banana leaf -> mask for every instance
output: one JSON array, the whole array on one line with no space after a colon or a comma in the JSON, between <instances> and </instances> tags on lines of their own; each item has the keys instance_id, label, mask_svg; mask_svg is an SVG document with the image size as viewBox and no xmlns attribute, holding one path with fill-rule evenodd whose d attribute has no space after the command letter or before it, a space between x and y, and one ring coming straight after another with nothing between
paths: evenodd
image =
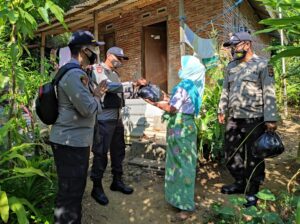
<instances>
[{"instance_id":1,"label":"banana leaf","mask_svg":"<svg viewBox=\"0 0 300 224\"><path fill-rule=\"evenodd\" d=\"M300 54L300 47L296 47L286 50L283 51L279 53L270 60L274 61L277 60L283 57L291 57L296 56L296 57L298 56L299 58Z\"/></svg>"},{"instance_id":2,"label":"banana leaf","mask_svg":"<svg viewBox=\"0 0 300 224\"><path fill-rule=\"evenodd\" d=\"M299 24L300 22L300 16L291 16L293 17L289 17L278 19L270 19L272 18L262 20L259 22L260 24L269 25L273 25L277 26L280 25L284 25Z\"/></svg>"}]
</instances>

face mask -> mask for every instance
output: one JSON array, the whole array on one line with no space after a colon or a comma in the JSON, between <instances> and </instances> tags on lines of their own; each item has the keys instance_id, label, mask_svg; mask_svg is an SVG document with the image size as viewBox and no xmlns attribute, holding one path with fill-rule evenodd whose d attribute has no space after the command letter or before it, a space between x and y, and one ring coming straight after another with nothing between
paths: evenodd
<instances>
[{"instance_id":1,"label":"face mask","mask_svg":"<svg viewBox=\"0 0 300 224\"><path fill-rule=\"evenodd\" d=\"M88 63L89 65L93 65L96 61L97 57L97 54L93 52L93 51L88 48L84 49L86 50L83 50L84 53L88 59Z\"/></svg>"},{"instance_id":2,"label":"face mask","mask_svg":"<svg viewBox=\"0 0 300 224\"><path fill-rule=\"evenodd\" d=\"M89 61L89 64L92 65L96 62L97 56L96 54L90 51L90 55L86 54L85 52L85 54L87 57Z\"/></svg>"},{"instance_id":3,"label":"face mask","mask_svg":"<svg viewBox=\"0 0 300 224\"><path fill-rule=\"evenodd\" d=\"M247 53L247 51L246 50L242 50L240 51L234 51L233 58L236 60L240 60L244 58L245 58L245 57Z\"/></svg>"},{"instance_id":4,"label":"face mask","mask_svg":"<svg viewBox=\"0 0 300 224\"><path fill-rule=\"evenodd\" d=\"M97 56L95 53L92 53L91 56L88 57L89 61L90 61L90 65L92 65L96 62Z\"/></svg>"},{"instance_id":5,"label":"face mask","mask_svg":"<svg viewBox=\"0 0 300 224\"><path fill-rule=\"evenodd\" d=\"M231 54L232 58L234 58L234 54L235 54L234 48L231 48Z\"/></svg>"},{"instance_id":6,"label":"face mask","mask_svg":"<svg viewBox=\"0 0 300 224\"><path fill-rule=\"evenodd\" d=\"M236 50L237 45L234 49L233 47L231 52L234 60L240 60L244 58L245 58L246 54L247 54L247 50L244 49L245 45L245 43L243 43L243 49L239 50Z\"/></svg>"},{"instance_id":7,"label":"face mask","mask_svg":"<svg viewBox=\"0 0 300 224\"><path fill-rule=\"evenodd\" d=\"M122 65L122 63L118 60L113 59L111 62L113 67L116 68L120 68Z\"/></svg>"}]
</instances>

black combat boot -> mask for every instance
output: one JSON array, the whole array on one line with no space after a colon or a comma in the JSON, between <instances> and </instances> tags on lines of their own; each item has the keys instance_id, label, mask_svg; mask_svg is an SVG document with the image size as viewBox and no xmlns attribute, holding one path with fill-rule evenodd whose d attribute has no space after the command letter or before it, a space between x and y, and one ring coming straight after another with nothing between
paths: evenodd
<instances>
[{"instance_id":1,"label":"black combat boot","mask_svg":"<svg viewBox=\"0 0 300 224\"><path fill-rule=\"evenodd\" d=\"M102 181L94 181L93 184L93 188L91 194L92 198L94 198L96 202L97 202L102 205L106 205L110 202L109 201L107 197L104 192L102 184Z\"/></svg>"},{"instance_id":2,"label":"black combat boot","mask_svg":"<svg viewBox=\"0 0 300 224\"><path fill-rule=\"evenodd\" d=\"M125 194L132 194L133 192L133 188L130 187L125 185L120 176L114 176L113 181L110 187L111 190L114 191L119 191Z\"/></svg>"},{"instance_id":3,"label":"black combat boot","mask_svg":"<svg viewBox=\"0 0 300 224\"><path fill-rule=\"evenodd\" d=\"M244 205L246 208L251 206L255 206L257 205L258 197L257 199L256 195L259 191L259 187L260 183L251 183L248 189L247 190L246 198L247 202L245 203L244 204Z\"/></svg>"},{"instance_id":4,"label":"black combat boot","mask_svg":"<svg viewBox=\"0 0 300 224\"><path fill-rule=\"evenodd\" d=\"M221 193L226 194L240 194L244 193L246 185L245 181L237 181L232 184L228 185L226 185L222 186L221 191Z\"/></svg>"},{"instance_id":5,"label":"black combat boot","mask_svg":"<svg viewBox=\"0 0 300 224\"><path fill-rule=\"evenodd\" d=\"M247 209L247 207L256 206L257 204L258 198L254 195L246 195L246 198L247 202L243 204Z\"/></svg>"}]
</instances>

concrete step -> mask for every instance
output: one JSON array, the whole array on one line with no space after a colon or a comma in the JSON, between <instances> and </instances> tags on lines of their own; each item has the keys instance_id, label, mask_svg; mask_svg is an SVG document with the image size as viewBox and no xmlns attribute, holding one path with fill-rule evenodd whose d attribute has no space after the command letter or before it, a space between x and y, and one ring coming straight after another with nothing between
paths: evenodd
<instances>
[{"instance_id":1,"label":"concrete step","mask_svg":"<svg viewBox=\"0 0 300 224\"><path fill-rule=\"evenodd\" d=\"M165 162L163 161L152 160L143 158L133 158L133 159L128 161L129 166L130 165L133 165L149 169L154 170L160 171L164 171L165 169Z\"/></svg>"},{"instance_id":2,"label":"concrete step","mask_svg":"<svg viewBox=\"0 0 300 224\"><path fill-rule=\"evenodd\" d=\"M130 151L130 157L133 158L133 157L138 158L148 159L155 160L164 161L165 159L166 143L157 141L158 142L154 142L151 140L143 141L139 141L133 140L132 143Z\"/></svg>"},{"instance_id":3,"label":"concrete step","mask_svg":"<svg viewBox=\"0 0 300 224\"><path fill-rule=\"evenodd\" d=\"M130 144L134 140L138 139L144 135L148 136L150 138L155 138L164 139L166 128L166 123L161 123L161 116L163 113L163 111L151 105L146 103L143 99L127 99L125 103L126 105L122 111L122 115L125 131L126 139L126 143Z\"/></svg>"}]
</instances>

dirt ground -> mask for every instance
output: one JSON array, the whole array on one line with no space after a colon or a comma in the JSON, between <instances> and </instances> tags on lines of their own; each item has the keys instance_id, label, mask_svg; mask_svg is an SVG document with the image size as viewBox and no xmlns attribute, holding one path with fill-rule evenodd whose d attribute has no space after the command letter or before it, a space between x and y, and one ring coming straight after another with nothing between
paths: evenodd
<instances>
[{"instance_id":1,"label":"dirt ground","mask_svg":"<svg viewBox=\"0 0 300 224\"><path fill-rule=\"evenodd\" d=\"M132 195L124 195L118 192L112 192L109 188L111 181L110 169L107 170L104 179L104 188L110 202L107 206L102 206L98 204L91 198L90 194L92 187L92 183L89 179L83 201L83 224L163 224L171 222L171 218L177 211L167 204L164 199L164 180L162 175L157 175L141 168L129 165L125 162L124 167L125 171L124 180L133 187L135 191ZM285 153L276 158L267 160L266 179L263 186L269 189L275 194L286 188L288 181L292 176L300 168L300 164L295 163L300 137L300 121L298 116L295 119L282 121L278 129L286 147ZM184 223L205 223L210 213L210 205L215 202L227 202L228 196L220 194L220 189L223 184L232 182L232 179L224 167L215 163L205 163L198 168L198 172L196 186L196 192L195 196L197 205L197 209L193 216Z\"/></svg>"}]
</instances>

